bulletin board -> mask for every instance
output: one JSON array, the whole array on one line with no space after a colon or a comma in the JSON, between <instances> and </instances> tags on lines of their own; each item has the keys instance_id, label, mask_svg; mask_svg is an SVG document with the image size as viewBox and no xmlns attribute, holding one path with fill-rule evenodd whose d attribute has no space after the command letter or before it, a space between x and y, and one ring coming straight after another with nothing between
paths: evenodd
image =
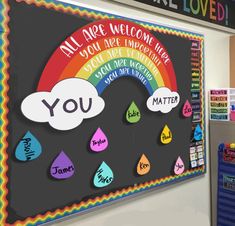
<instances>
[{"instance_id":1,"label":"bulletin board","mask_svg":"<svg viewBox=\"0 0 235 226\"><path fill-rule=\"evenodd\" d=\"M142 21L49 0L4 0L0 2L1 18L1 144L1 179L0 210L1 214L0 225L39 225L92 209L152 189L172 184L201 175L206 172L205 149L203 49L204 45L204 35L160 25Z\"/></svg>"}]
</instances>

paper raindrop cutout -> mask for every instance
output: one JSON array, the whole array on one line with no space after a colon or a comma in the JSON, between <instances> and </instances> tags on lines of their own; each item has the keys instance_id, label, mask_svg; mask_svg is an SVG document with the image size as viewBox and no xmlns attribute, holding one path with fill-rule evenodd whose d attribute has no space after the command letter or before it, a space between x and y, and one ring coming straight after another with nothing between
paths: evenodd
<instances>
[{"instance_id":1,"label":"paper raindrop cutout","mask_svg":"<svg viewBox=\"0 0 235 226\"><path fill-rule=\"evenodd\" d=\"M30 161L35 159L39 157L42 152L42 148L40 143L32 133L28 131L20 141L18 144L16 148L15 155L16 159L20 160L21 161Z\"/></svg>"},{"instance_id":2,"label":"paper raindrop cutout","mask_svg":"<svg viewBox=\"0 0 235 226\"><path fill-rule=\"evenodd\" d=\"M112 171L110 167L103 161L102 163L96 172L93 180L94 186L99 188L109 186L107 185L111 184L114 178L113 172Z\"/></svg>"},{"instance_id":3,"label":"paper raindrop cutout","mask_svg":"<svg viewBox=\"0 0 235 226\"><path fill-rule=\"evenodd\" d=\"M129 107L126 113L126 120L130 123L136 123L140 120L141 116L141 115L140 111L134 101L133 100Z\"/></svg>"},{"instance_id":4,"label":"paper raindrop cutout","mask_svg":"<svg viewBox=\"0 0 235 226\"><path fill-rule=\"evenodd\" d=\"M174 173L177 175L179 175L183 173L185 169L184 163L181 158L180 156L179 156L175 164L174 169Z\"/></svg>"},{"instance_id":5,"label":"paper raindrop cutout","mask_svg":"<svg viewBox=\"0 0 235 226\"><path fill-rule=\"evenodd\" d=\"M201 128L199 124L198 124L195 129L194 132L194 138L197 142L198 141L202 140L203 133Z\"/></svg>"},{"instance_id":6,"label":"paper raindrop cutout","mask_svg":"<svg viewBox=\"0 0 235 226\"><path fill-rule=\"evenodd\" d=\"M150 170L150 163L146 156L143 154L140 159L137 165L137 172L139 175L143 175L147 174Z\"/></svg>"},{"instance_id":7,"label":"paper raindrop cutout","mask_svg":"<svg viewBox=\"0 0 235 226\"><path fill-rule=\"evenodd\" d=\"M94 134L90 142L90 149L95 152L100 152L105 150L108 146L108 140L106 136L103 131L99 128L98 128Z\"/></svg>"},{"instance_id":8,"label":"paper raindrop cutout","mask_svg":"<svg viewBox=\"0 0 235 226\"><path fill-rule=\"evenodd\" d=\"M72 176L73 176L75 170L74 166L72 162L66 154L62 151L60 153L53 162L51 166L50 171L51 176L57 179L66 179L71 177Z\"/></svg>"},{"instance_id":9,"label":"paper raindrop cutout","mask_svg":"<svg viewBox=\"0 0 235 226\"><path fill-rule=\"evenodd\" d=\"M188 100L187 99L183 107L182 112L183 116L186 117L191 117L192 113L192 107Z\"/></svg>"},{"instance_id":10,"label":"paper raindrop cutout","mask_svg":"<svg viewBox=\"0 0 235 226\"><path fill-rule=\"evenodd\" d=\"M161 136L161 142L164 144L169 144L172 140L172 133L167 125L165 125L162 131Z\"/></svg>"}]
</instances>

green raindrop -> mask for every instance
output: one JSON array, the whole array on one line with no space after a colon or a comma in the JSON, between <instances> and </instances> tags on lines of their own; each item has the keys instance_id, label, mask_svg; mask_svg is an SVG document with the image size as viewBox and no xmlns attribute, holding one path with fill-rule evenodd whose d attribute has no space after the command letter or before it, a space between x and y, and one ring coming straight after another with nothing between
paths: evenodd
<instances>
[{"instance_id":1,"label":"green raindrop","mask_svg":"<svg viewBox=\"0 0 235 226\"><path fill-rule=\"evenodd\" d=\"M128 109L126 113L126 120L130 123L136 123L140 120L141 116L140 110L138 108L134 101L132 101L132 102Z\"/></svg>"}]
</instances>

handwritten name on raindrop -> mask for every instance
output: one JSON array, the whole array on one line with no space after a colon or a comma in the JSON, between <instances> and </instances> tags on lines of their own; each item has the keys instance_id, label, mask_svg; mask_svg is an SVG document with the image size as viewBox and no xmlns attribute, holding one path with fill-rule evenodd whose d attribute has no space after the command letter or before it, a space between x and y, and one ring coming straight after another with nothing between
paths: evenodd
<instances>
[{"instance_id":1,"label":"handwritten name on raindrop","mask_svg":"<svg viewBox=\"0 0 235 226\"><path fill-rule=\"evenodd\" d=\"M28 131L20 141L16 148L16 150L15 155L18 160L23 161L28 161L38 158L42 151L42 149L41 145L34 135Z\"/></svg>"},{"instance_id":2,"label":"handwritten name on raindrop","mask_svg":"<svg viewBox=\"0 0 235 226\"><path fill-rule=\"evenodd\" d=\"M70 177L74 174L75 169L73 164L72 162L66 154L62 151L61 152L53 162L51 166L50 171L51 176L57 179L66 179Z\"/></svg>"},{"instance_id":3,"label":"handwritten name on raindrop","mask_svg":"<svg viewBox=\"0 0 235 226\"><path fill-rule=\"evenodd\" d=\"M103 132L101 128L98 128L94 134L90 142L90 149L95 152L100 152L105 150L108 146L108 139L104 132Z\"/></svg>"},{"instance_id":4,"label":"handwritten name on raindrop","mask_svg":"<svg viewBox=\"0 0 235 226\"><path fill-rule=\"evenodd\" d=\"M134 110L130 111L129 109L128 112L128 119L132 118L133 117L140 117L140 113Z\"/></svg>"},{"instance_id":5,"label":"handwritten name on raindrop","mask_svg":"<svg viewBox=\"0 0 235 226\"><path fill-rule=\"evenodd\" d=\"M185 103L186 104L184 104L182 112L184 117L190 117L192 114L192 109L191 105L187 99Z\"/></svg>"},{"instance_id":6,"label":"handwritten name on raindrop","mask_svg":"<svg viewBox=\"0 0 235 226\"><path fill-rule=\"evenodd\" d=\"M102 163L96 172L93 180L94 186L99 188L107 186L112 183L112 182L114 179L114 177L112 169L103 161Z\"/></svg>"},{"instance_id":7,"label":"handwritten name on raindrop","mask_svg":"<svg viewBox=\"0 0 235 226\"><path fill-rule=\"evenodd\" d=\"M137 165L137 172L139 175L143 175L147 174L150 170L150 163L147 157L146 157L143 153Z\"/></svg>"},{"instance_id":8,"label":"handwritten name on raindrop","mask_svg":"<svg viewBox=\"0 0 235 226\"><path fill-rule=\"evenodd\" d=\"M169 144L172 140L172 134L168 126L166 125L165 125L161 134L161 142L164 144Z\"/></svg>"},{"instance_id":9,"label":"handwritten name on raindrop","mask_svg":"<svg viewBox=\"0 0 235 226\"><path fill-rule=\"evenodd\" d=\"M140 112L137 106L134 101L133 101L129 107L126 113L126 120L130 123L136 123L140 120L141 116Z\"/></svg>"},{"instance_id":10,"label":"handwritten name on raindrop","mask_svg":"<svg viewBox=\"0 0 235 226\"><path fill-rule=\"evenodd\" d=\"M60 174L59 175L70 173L74 171L74 169L73 165L69 165L71 166L65 167L60 168L59 166L53 166L52 169L52 175Z\"/></svg>"},{"instance_id":11,"label":"handwritten name on raindrop","mask_svg":"<svg viewBox=\"0 0 235 226\"><path fill-rule=\"evenodd\" d=\"M194 134L194 139L197 141L202 140L203 133L201 128L199 124L198 124L195 129Z\"/></svg>"},{"instance_id":12,"label":"handwritten name on raindrop","mask_svg":"<svg viewBox=\"0 0 235 226\"><path fill-rule=\"evenodd\" d=\"M104 170L103 169L99 169L97 172L98 183L107 184L111 183L113 179L113 177L106 176L106 177L103 176Z\"/></svg>"},{"instance_id":13,"label":"handwritten name on raindrop","mask_svg":"<svg viewBox=\"0 0 235 226\"><path fill-rule=\"evenodd\" d=\"M35 155L35 151L31 149L31 138L25 138L20 141L22 141L24 145L24 149L25 155L27 160L30 160L31 158L31 156Z\"/></svg>"},{"instance_id":14,"label":"handwritten name on raindrop","mask_svg":"<svg viewBox=\"0 0 235 226\"><path fill-rule=\"evenodd\" d=\"M183 173L185 169L184 163L180 156L179 156L175 164L174 169L174 173L177 175L179 175Z\"/></svg>"},{"instance_id":15,"label":"handwritten name on raindrop","mask_svg":"<svg viewBox=\"0 0 235 226\"><path fill-rule=\"evenodd\" d=\"M148 163L146 163L140 162L140 169L143 170L150 166Z\"/></svg>"},{"instance_id":16,"label":"handwritten name on raindrop","mask_svg":"<svg viewBox=\"0 0 235 226\"><path fill-rule=\"evenodd\" d=\"M101 140L103 139L99 139L98 141L94 140L92 140L92 145L95 146L97 145L100 146L106 142L106 139Z\"/></svg>"}]
</instances>

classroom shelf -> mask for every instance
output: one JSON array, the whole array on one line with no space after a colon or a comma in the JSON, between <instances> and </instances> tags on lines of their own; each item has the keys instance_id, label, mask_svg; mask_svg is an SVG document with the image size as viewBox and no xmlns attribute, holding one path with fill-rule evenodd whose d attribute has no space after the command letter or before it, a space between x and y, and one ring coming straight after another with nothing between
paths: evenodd
<instances>
[{"instance_id":1,"label":"classroom shelf","mask_svg":"<svg viewBox=\"0 0 235 226\"><path fill-rule=\"evenodd\" d=\"M209 121L210 139L210 152L209 150L210 156L209 155L210 160L210 164L211 186L211 201L212 221L212 226L217 226L217 197L218 175L218 145L221 143L234 143L235 141L235 121L215 121L211 120Z\"/></svg>"}]
</instances>

